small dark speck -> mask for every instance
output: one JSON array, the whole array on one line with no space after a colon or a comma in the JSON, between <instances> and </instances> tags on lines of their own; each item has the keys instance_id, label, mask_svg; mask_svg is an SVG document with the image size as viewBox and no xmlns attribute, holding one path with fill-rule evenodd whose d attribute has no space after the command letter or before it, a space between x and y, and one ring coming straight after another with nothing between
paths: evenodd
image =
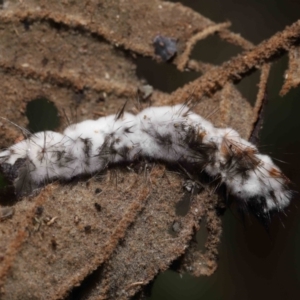
<instances>
[{"instance_id":1,"label":"small dark speck","mask_svg":"<svg viewBox=\"0 0 300 300\"><path fill-rule=\"evenodd\" d=\"M42 206L38 206L35 211L35 214L39 216L42 215L43 211L44 211L44 207Z\"/></svg>"},{"instance_id":2,"label":"small dark speck","mask_svg":"<svg viewBox=\"0 0 300 300\"><path fill-rule=\"evenodd\" d=\"M48 64L49 60L48 58L44 57L41 62L42 66L44 67Z\"/></svg>"},{"instance_id":3,"label":"small dark speck","mask_svg":"<svg viewBox=\"0 0 300 300\"><path fill-rule=\"evenodd\" d=\"M52 237L51 242L51 246L53 250L56 250L57 246L57 243L55 237Z\"/></svg>"},{"instance_id":4,"label":"small dark speck","mask_svg":"<svg viewBox=\"0 0 300 300\"><path fill-rule=\"evenodd\" d=\"M105 98L100 96L96 99L96 103L105 102Z\"/></svg>"},{"instance_id":5,"label":"small dark speck","mask_svg":"<svg viewBox=\"0 0 300 300\"><path fill-rule=\"evenodd\" d=\"M95 202L94 205L96 209L96 210L100 212L101 210L102 209L100 204Z\"/></svg>"},{"instance_id":6,"label":"small dark speck","mask_svg":"<svg viewBox=\"0 0 300 300\"><path fill-rule=\"evenodd\" d=\"M77 105L81 103L84 99L85 98L85 94L84 90L79 90L81 91L77 91L73 96L73 99L74 101Z\"/></svg>"},{"instance_id":7,"label":"small dark speck","mask_svg":"<svg viewBox=\"0 0 300 300\"><path fill-rule=\"evenodd\" d=\"M174 57L177 52L177 42L176 40L172 38L166 37L159 35L158 35L154 38L153 43L154 49L155 51L155 55L159 56L164 62L168 61L172 58Z\"/></svg>"},{"instance_id":8,"label":"small dark speck","mask_svg":"<svg viewBox=\"0 0 300 300\"><path fill-rule=\"evenodd\" d=\"M85 233L90 233L91 231L91 225L86 225L84 228Z\"/></svg>"},{"instance_id":9,"label":"small dark speck","mask_svg":"<svg viewBox=\"0 0 300 300\"><path fill-rule=\"evenodd\" d=\"M26 19L22 21L24 27L26 31L30 30L30 28L31 24L33 23L28 20Z\"/></svg>"},{"instance_id":10,"label":"small dark speck","mask_svg":"<svg viewBox=\"0 0 300 300\"><path fill-rule=\"evenodd\" d=\"M98 194L102 192L102 189L98 188L95 189L95 194Z\"/></svg>"}]
</instances>

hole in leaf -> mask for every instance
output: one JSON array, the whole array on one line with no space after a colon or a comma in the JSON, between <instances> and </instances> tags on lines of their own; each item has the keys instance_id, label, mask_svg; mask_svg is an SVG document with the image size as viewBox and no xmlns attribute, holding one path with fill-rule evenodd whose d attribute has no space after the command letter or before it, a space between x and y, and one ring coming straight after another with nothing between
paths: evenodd
<instances>
[{"instance_id":1,"label":"hole in leaf","mask_svg":"<svg viewBox=\"0 0 300 300\"><path fill-rule=\"evenodd\" d=\"M48 130L52 130L56 129L59 125L60 121L58 111L54 104L45 97L40 97L31 101L27 104L26 111L26 115L29 121L28 129L32 132L36 132Z\"/></svg>"},{"instance_id":2,"label":"hole in leaf","mask_svg":"<svg viewBox=\"0 0 300 300\"><path fill-rule=\"evenodd\" d=\"M146 80L148 84L152 86L156 89L168 93L170 93L174 91L178 88L195 79L199 77L199 73L193 72L182 72L178 71L174 65L165 63L157 63L149 58L139 57L136 61L137 68L136 71L138 77Z\"/></svg>"},{"instance_id":3,"label":"hole in leaf","mask_svg":"<svg viewBox=\"0 0 300 300\"><path fill-rule=\"evenodd\" d=\"M101 282L101 279L103 275L103 266L100 266L90 274L83 280L79 286L74 286L67 297L66 296L66 300L79 300L87 297L95 287L100 280Z\"/></svg>"},{"instance_id":4,"label":"hole in leaf","mask_svg":"<svg viewBox=\"0 0 300 300\"><path fill-rule=\"evenodd\" d=\"M151 298L148 300L161 299L170 299L174 300L185 299L223 299L221 293L223 292L216 289L212 288L214 282L208 277L201 276L203 277L196 278L191 275L186 273L182 274L179 274L173 271L168 270L160 274L159 274L154 282L151 294Z\"/></svg>"},{"instance_id":5,"label":"hole in leaf","mask_svg":"<svg viewBox=\"0 0 300 300\"><path fill-rule=\"evenodd\" d=\"M206 221L204 220L201 224L200 229L197 231L196 236L197 244L197 248L200 250L205 251L205 245L207 241L208 236L208 232L206 228Z\"/></svg>"},{"instance_id":6,"label":"hole in leaf","mask_svg":"<svg viewBox=\"0 0 300 300\"><path fill-rule=\"evenodd\" d=\"M258 91L258 86L260 78L260 73L259 71L255 71L255 72L243 78L236 86L236 87L241 93L246 100L253 106L254 106L256 99Z\"/></svg>"},{"instance_id":7,"label":"hole in leaf","mask_svg":"<svg viewBox=\"0 0 300 300\"><path fill-rule=\"evenodd\" d=\"M186 192L183 196L181 200L176 204L176 215L180 216L184 216L188 213L191 203L192 199L192 195L190 193Z\"/></svg>"},{"instance_id":8,"label":"hole in leaf","mask_svg":"<svg viewBox=\"0 0 300 300\"><path fill-rule=\"evenodd\" d=\"M224 62L235 56L242 51L240 47L230 44L220 39L217 35L213 35L208 37L205 39L198 42L194 48L191 55L191 59L196 59L204 62L208 62L217 65L219 65Z\"/></svg>"}]
</instances>

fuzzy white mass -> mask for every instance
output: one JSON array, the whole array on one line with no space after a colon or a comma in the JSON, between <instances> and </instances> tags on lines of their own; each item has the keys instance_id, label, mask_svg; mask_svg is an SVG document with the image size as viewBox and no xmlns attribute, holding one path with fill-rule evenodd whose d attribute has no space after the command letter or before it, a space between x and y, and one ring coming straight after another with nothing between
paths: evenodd
<instances>
[{"instance_id":1,"label":"fuzzy white mass","mask_svg":"<svg viewBox=\"0 0 300 300\"><path fill-rule=\"evenodd\" d=\"M145 109L136 115L126 113L99 118L98 120L88 120L67 127L63 133L48 131L37 133L5 150L0 153L0 165L4 173L13 181L18 194L28 194L38 187L45 184L54 179L69 179L75 176L85 174L93 174L106 168L109 164L121 162L131 162L141 158L148 158L173 163L187 164L198 169L199 173L204 171L221 184L225 184L228 192L244 204L258 206L263 213L273 210L280 211L290 203L291 193L287 187L288 181L269 156L259 154L256 147L240 137L238 133L231 128L219 129L200 116L190 111L188 107L184 105L153 107Z\"/></svg>"}]
</instances>

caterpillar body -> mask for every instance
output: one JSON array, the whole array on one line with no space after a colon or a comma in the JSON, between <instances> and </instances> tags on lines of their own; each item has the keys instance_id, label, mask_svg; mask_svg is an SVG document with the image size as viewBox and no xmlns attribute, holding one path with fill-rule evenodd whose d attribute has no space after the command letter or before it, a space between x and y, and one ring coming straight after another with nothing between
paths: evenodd
<instances>
[{"instance_id":1,"label":"caterpillar body","mask_svg":"<svg viewBox=\"0 0 300 300\"><path fill-rule=\"evenodd\" d=\"M25 139L0 152L0 166L5 176L13 182L16 193L21 196L32 193L35 189L55 179L67 179L84 174L91 174L105 169L111 163L132 162L140 158L148 158L167 162L189 164L196 168L198 173L204 172L226 186L227 192L240 200L243 206L255 206L258 214L266 214L274 210L281 211L291 202L291 192L288 188L288 180L274 163L269 156L260 154L255 146L242 138L236 131L230 128L216 128L208 121L193 112L185 105L175 105L177 106L148 107L136 115L124 112L93 120L87 120L67 127L62 134L57 132L47 131L36 133Z\"/></svg>"}]
</instances>

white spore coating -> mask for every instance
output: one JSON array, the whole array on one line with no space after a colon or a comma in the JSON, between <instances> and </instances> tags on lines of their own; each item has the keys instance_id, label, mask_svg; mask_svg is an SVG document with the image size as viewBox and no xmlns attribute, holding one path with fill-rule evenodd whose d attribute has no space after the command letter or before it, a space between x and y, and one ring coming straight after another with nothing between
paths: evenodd
<instances>
[{"instance_id":1,"label":"white spore coating","mask_svg":"<svg viewBox=\"0 0 300 300\"><path fill-rule=\"evenodd\" d=\"M214 127L211 123L200 116L190 111L188 107L184 105L151 107L135 115L127 113L102 117L97 120L87 120L67 127L62 134L50 131L40 132L0 152L0 165L4 174L14 182L16 193L21 195L31 193L34 189L55 179L69 179L75 176L85 174L91 174L105 169L109 164L121 162L132 162L139 158L148 158L172 163L189 164L201 172L205 171L209 175L226 186L228 192L241 200L244 205L254 205L263 213L273 210L280 211L290 203L291 193L287 187L288 181L269 156L259 154L257 148L246 140L242 139L236 131L230 128L221 129Z\"/></svg>"}]
</instances>

